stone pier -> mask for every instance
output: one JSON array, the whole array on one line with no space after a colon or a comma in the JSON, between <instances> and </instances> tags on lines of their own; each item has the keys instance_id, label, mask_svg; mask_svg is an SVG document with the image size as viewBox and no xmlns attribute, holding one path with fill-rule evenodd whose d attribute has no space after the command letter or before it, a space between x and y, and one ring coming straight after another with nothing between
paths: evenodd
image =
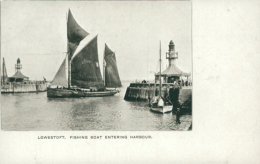
<instances>
[{"instance_id":1,"label":"stone pier","mask_svg":"<svg viewBox=\"0 0 260 164\"><path fill-rule=\"evenodd\" d=\"M130 83L130 86L128 87L127 88L124 99L128 101L146 101L154 97L159 95L159 84L151 83ZM181 90L180 88L179 95L179 101L181 101L183 103L190 99L191 101L192 91L192 86L183 86ZM161 95L163 98L167 95L169 95L169 92L170 88L174 87L174 84L172 83L163 83L162 86Z\"/></svg>"},{"instance_id":2,"label":"stone pier","mask_svg":"<svg viewBox=\"0 0 260 164\"><path fill-rule=\"evenodd\" d=\"M28 81L24 82L8 82L1 85L1 93L18 93L35 92L42 92L47 90L47 86L51 83L48 82L40 81Z\"/></svg>"},{"instance_id":3,"label":"stone pier","mask_svg":"<svg viewBox=\"0 0 260 164\"><path fill-rule=\"evenodd\" d=\"M159 95L159 84L151 83L130 83L130 85L127 89L124 99L127 100L148 100L148 99ZM162 85L162 89L161 96L163 97L167 94L169 93L169 88L174 86L174 84L172 83L163 83Z\"/></svg>"}]
</instances>

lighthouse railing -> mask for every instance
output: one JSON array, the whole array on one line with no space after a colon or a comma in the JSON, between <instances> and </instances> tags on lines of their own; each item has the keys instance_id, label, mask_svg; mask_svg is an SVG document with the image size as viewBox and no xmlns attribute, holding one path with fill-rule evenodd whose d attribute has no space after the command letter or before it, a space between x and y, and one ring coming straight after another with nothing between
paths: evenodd
<instances>
[{"instance_id":1,"label":"lighthouse railing","mask_svg":"<svg viewBox=\"0 0 260 164\"><path fill-rule=\"evenodd\" d=\"M169 52L171 53L167 52L166 53L166 59L177 59L178 57L178 52L174 53L175 52Z\"/></svg>"}]
</instances>

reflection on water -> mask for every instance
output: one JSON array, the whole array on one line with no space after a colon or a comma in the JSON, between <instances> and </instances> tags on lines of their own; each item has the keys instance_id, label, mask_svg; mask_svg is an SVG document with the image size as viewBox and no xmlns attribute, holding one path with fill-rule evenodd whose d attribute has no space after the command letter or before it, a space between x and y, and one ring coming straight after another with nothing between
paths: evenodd
<instances>
[{"instance_id":1,"label":"reflection on water","mask_svg":"<svg viewBox=\"0 0 260 164\"><path fill-rule=\"evenodd\" d=\"M101 130L118 130L122 131L127 130L127 131L134 130L174 130L179 129L175 123L175 116L170 113L162 115L163 114L154 113L150 111L147 102L128 102L123 99L127 87L130 83L124 83L120 93L109 97L96 97L74 98L47 98L47 92L30 93L1 94L2 130ZM186 115L181 117L181 121L191 122L191 115Z\"/></svg>"}]
</instances>

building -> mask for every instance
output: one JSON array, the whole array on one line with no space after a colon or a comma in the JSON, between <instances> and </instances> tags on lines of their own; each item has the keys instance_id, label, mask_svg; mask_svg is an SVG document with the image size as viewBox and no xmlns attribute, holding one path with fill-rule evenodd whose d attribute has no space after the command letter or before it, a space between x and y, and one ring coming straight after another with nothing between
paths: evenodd
<instances>
[{"instance_id":1,"label":"building","mask_svg":"<svg viewBox=\"0 0 260 164\"><path fill-rule=\"evenodd\" d=\"M16 93L35 92L42 92L47 90L47 86L50 84L45 79L41 81L30 81L28 77L22 74L21 69L22 69L22 65L20 60L18 57L17 62L17 64L15 64L15 69L16 71L14 75L10 77L7 76L7 72L4 57L3 59L3 63L1 73L1 93Z\"/></svg>"},{"instance_id":2,"label":"building","mask_svg":"<svg viewBox=\"0 0 260 164\"><path fill-rule=\"evenodd\" d=\"M11 77L9 77L9 81L12 82L22 82L30 80L28 79L30 78L22 74L21 69L22 69L22 65L20 60L18 57L17 62L17 64L15 66L16 73Z\"/></svg>"},{"instance_id":3,"label":"building","mask_svg":"<svg viewBox=\"0 0 260 164\"><path fill-rule=\"evenodd\" d=\"M178 58L178 52L175 52L175 46L172 40L171 40L169 44L169 50L166 54L166 60L167 58L169 62L169 66L165 70L161 72L161 76L163 78L163 82L166 83L174 83L174 81L178 81L182 78L179 77L184 77L188 79L190 75L190 73L183 72L183 71L179 69L176 65L176 61ZM156 73L155 76L155 82L157 83L159 80L159 75L160 73Z\"/></svg>"}]
</instances>

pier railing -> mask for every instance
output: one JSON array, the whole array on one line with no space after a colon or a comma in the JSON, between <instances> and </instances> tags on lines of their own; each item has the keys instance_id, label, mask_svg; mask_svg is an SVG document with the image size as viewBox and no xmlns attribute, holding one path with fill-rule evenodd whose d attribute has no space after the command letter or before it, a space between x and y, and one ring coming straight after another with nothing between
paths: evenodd
<instances>
[{"instance_id":1,"label":"pier railing","mask_svg":"<svg viewBox=\"0 0 260 164\"><path fill-rule=\"evenodd\" d=\"M16 84L46 84L47 83L48 84L50 82L46 81L25 81L23 82L5 82L3 83L2 81L2 85Z\"/></svg>"},{"instance_id":2,"label":"pier railing","mask_svg":"<svg viewBox=\"0 0 260 164\"><path fill-rule=\"evenodd\" d=\"M159 87L159 83L130 83L130 87L137 87L141 88L152 87L156 87L154 86ZM172 87L175 85L172 83L162 83L162 87Z\"/></svg>"}]
</instances>

